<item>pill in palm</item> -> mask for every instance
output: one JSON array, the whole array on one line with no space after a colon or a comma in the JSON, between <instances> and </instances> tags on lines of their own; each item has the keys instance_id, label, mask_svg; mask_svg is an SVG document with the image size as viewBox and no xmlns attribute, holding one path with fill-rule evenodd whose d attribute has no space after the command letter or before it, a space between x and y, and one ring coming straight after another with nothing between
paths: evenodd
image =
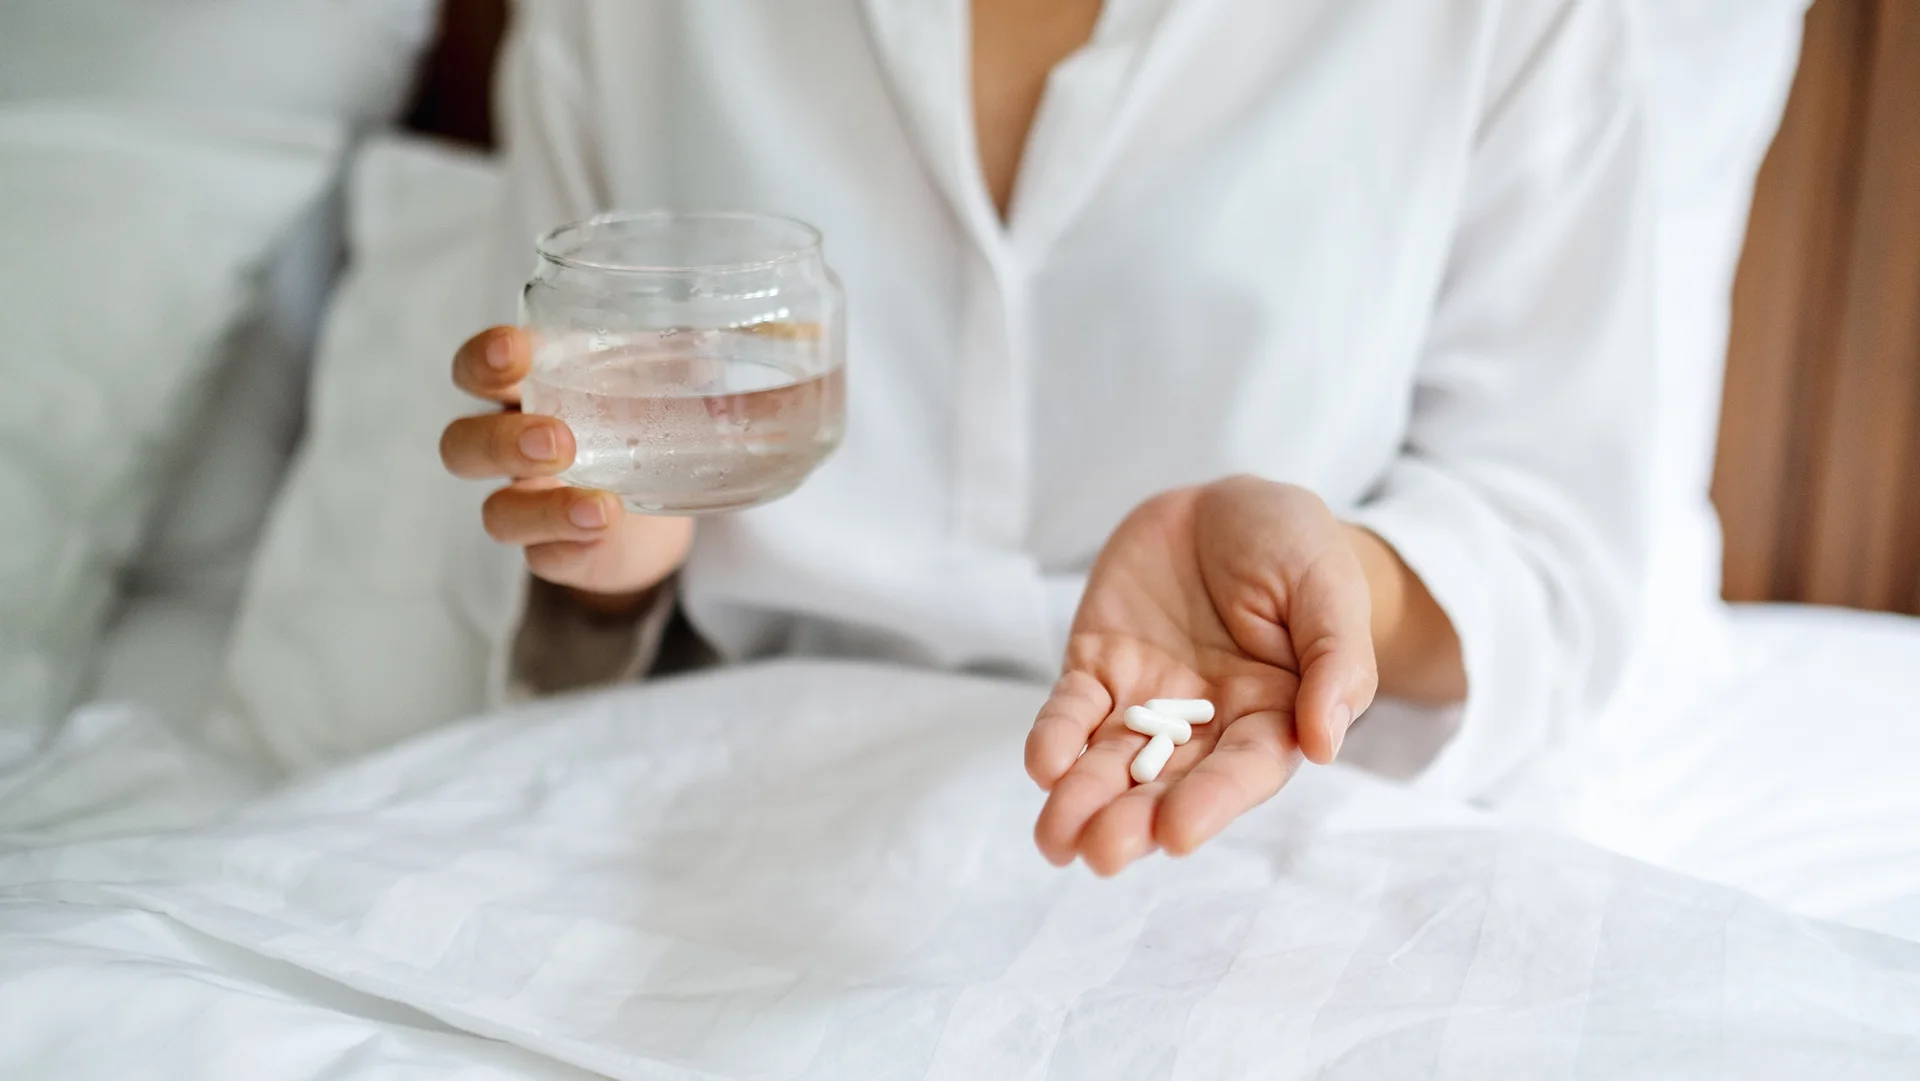
<instances>
[{"instance_id":1,"label":"pill in palm","mask_svg":"<svg viewBox=\"0 0 1920 1081\"><path fill-rule=\"evenodd\" d=\"M1185 720L1168 715L1143 706L1131 706L1123 713L1123 723L1128 729L1151 738L1163 734L1168 735L1175 746L1183 745L1189 741L1192 735L1191 725Z\"/></svg>"},{"instance_id":2,"label":"pill in palm","mask_svg":"<svg viewBox=\"0 0 1920 1081\"><path fill-rule=\"evenodd\" d=\"M1215 717L1215 708L1211 701L1204 699L1150 699L1145 704L1146 709L1194 724L1204 724L1209 722Z\"/></svg>"},{"instance_id":3,"label":"pill in palm","mask_svg":"<svg viewBox=\"0 0 1920 1081\"><path fill-rule=\"evenodd\" d=\"M1149 783L1157 778L1173 753L1174 743L1169 735L1162 733L1151 738L1146 745L1133 759L1129 772L1135 781L1142 784Z\"/></svg>"}]
</instances>

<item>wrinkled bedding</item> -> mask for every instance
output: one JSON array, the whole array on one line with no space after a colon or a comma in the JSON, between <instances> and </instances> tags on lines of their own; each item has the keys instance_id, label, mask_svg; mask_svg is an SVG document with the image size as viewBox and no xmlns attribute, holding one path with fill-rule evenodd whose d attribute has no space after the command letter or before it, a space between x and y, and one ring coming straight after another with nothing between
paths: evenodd
<instances>
[{"instance_id":1,"label":"wrinkled bedding","mask_svg":"<svg viewBox=\"0 0 1920 1081\"><path fill-rule=\"evenodd\" d=\"M1417 797L1340 768L1305 771L1285 792L1186 861L1156 857L1112 881L1045 865L1028 837L1041 797L1020 771L1020 743L1042 691L1025 684L797 660L540 703L449 729L260 799L236 780L221 808L222 766L151 732L133 712L93 716L90 739L147 748L110 800L39 827L13 820L0 870L0 1075L30 1077L575 1077L583 1070L624 1078L1910 1077L1920 1057L1920 945L1796 918L1742 894ZM198 812L142 823L172 784L202 793Z\"/></svg>"}]
</instances>

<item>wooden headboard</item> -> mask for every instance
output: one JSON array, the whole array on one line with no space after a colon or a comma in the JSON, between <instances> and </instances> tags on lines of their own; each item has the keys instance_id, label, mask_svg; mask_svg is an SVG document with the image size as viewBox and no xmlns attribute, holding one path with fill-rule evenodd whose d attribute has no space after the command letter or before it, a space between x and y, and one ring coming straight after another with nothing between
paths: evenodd
<instances>
[{"instance_id":1,"label":"wooden headboard","mask_svg":"<svg viewBox=\"0 0 1920 1081\"><path fill-rule=\"evenodd\" d=\"M1726 534L1726 595L1733 600L1801 601L1920 613L1920 3L1915 0L1818 0L1810 15L1801 68L1782 130L1760 179L1748 242L1738 281L1714 496ZM507 14L507 0L445 0L440 37L422 75L409 123L419 131L490 145L490 75Z\"/></svg>"}]
</instances>

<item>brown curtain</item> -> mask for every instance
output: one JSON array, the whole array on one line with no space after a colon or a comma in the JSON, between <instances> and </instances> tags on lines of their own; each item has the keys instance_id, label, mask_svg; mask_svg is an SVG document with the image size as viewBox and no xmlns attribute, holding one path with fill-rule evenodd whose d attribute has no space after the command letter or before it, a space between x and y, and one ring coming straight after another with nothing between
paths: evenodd
<instances>
[{"instance_id":1,"label":"brown curtain","mask_svg":"<svg viewBox=\"0 0 1920 1081\"><path fill-rule=\"evenodd\" d=\"M1714 495L1726 529L1726 595L1735 600L1791 600L1920 613L1920 0L1818 0L1809 17L1803 59L1784 125L1760 179L1749 238L1735 293L1734 324Z\"/></svg>"}]
</instances>

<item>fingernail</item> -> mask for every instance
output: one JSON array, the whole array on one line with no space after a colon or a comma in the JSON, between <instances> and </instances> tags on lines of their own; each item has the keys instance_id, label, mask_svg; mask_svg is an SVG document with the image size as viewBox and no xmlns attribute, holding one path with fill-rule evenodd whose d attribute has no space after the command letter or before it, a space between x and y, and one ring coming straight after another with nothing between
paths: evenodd
<instances>
[{"instance_id":1,"label":"fingernail","mask_svg":"<svg viewBox=\"0 0 1920 1081\"><path fill-rule=\"evenodd\" d=\"M1346 733L1352 719L1352 711L1345 703L1335 705L1330 715L1332 743L1332 755L1337 758Z\"/></svg>"},{"instance_id":2,"label":"fingernail","mask_svg":"<svg viewBox=\"0 0 1920 1081\"><path fill-rule=\"evenodd\" d=\"M575 502L568 511L569 518L575 526L585 529L602 529L607 523L607 516L605 508L599 499L589 499Z\"/></svg>"},{"instance_id":3,"label":"fingernail","mask_svg":"<svg viewBox=\"0 0 1920 1081\"><path fill-rule=\"evenodd\" d=\"M485 352L486 361L494 370L503 371L509 367L512 358L510 346L506 338L498 338L489 344Z\"/></svg>"},{"instance_id":4,"label":"fingernail","mask_svg":"<svg viewBox=\"0 0 1920 1081\"><path fill-rule=\"evenodd\" d=\"M528 429L520 438L519 445L522 452L527 458L538 461L551 460L557 456L557 443L553 434L549 428L543 425Z\"/></svg>"}]
</instances>

